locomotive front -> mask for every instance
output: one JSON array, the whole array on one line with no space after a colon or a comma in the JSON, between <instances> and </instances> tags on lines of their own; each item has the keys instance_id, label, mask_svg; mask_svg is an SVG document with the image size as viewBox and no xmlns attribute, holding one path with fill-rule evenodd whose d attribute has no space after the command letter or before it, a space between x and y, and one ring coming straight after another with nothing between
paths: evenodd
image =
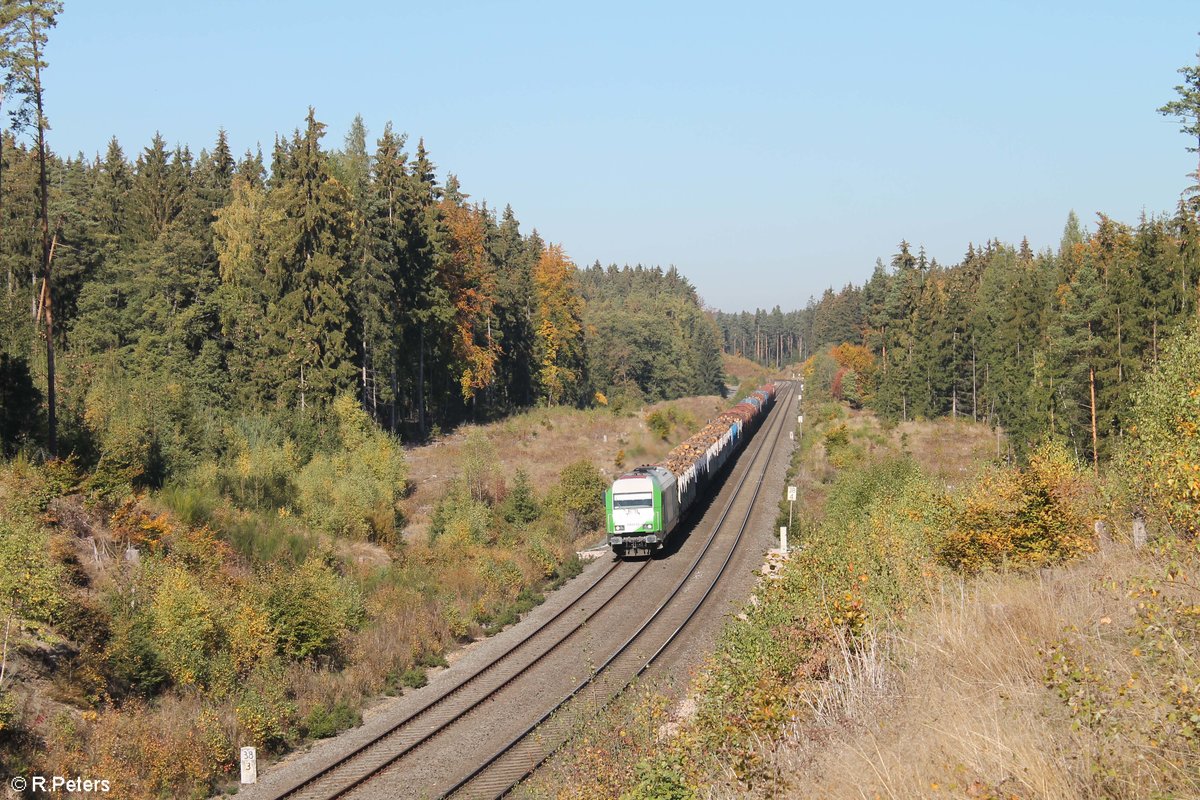
<instances>
[{"instance_id":1,"label":"locomotive front","mask_svg":"<svg viewBox=\"0 0 1200 800\"><path fill-rule=\"evenodd\" d=\"M668 491L675 483L674 478L666 469L655 467L640 467L617 479L606 493L607 532L611 548L618 555L631 551L652 551L662 547L667 534L677 520L678 512L672 513L673 495Z\"/></svg>"}]
</instances>

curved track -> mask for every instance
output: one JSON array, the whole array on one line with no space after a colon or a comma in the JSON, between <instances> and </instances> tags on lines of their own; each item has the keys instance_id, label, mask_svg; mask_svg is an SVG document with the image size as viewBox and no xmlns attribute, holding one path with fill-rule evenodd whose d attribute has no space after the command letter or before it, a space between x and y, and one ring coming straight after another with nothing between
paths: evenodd
<instances>
[{"instance_id":1,"label":"curved track","mask_svg":"<svg viewBox=\"0 0 1200 800\"><path fill-rule=\"evenodd\" d=\"M588 686L592 712L598 696L606 703L658 659L691 620L718 583L740 541L774 448L786 427L791 389L780 392L775 405L782 412L769 414L740 458L752 458L698 554L670 593L642 624L597 667L534 723L487 757L475 762L483 764L440 795L497 797L507 792L558 748L588 710L579 707L583 690ZM453 684L367 742L336 759L302 781L270 796L282 800L323 800L347 796L391 796L408 787L398 773L409 757L446 731L469 724L468 717L509 692L520 693L517 684L540 669L562 672L565 667L545 663L587 628L587 623L606 613L620 617L635 585L653 562L649 559L639 562L615 561L577 598L492 661ZM727 547L713 548L734 507L745 507L735 516L736 531ZM711 564L716 572L701 592L689 584ZM662 643L651 654L646 641ZM744 492L747 480L753 480L753 493Z\"/></svg>"}]
</instances>

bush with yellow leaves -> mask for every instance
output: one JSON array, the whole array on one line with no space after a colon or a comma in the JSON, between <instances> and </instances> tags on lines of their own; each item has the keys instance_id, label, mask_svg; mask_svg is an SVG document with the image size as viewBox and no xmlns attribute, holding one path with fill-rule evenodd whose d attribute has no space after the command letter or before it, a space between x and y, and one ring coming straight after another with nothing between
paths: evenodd
<instances>
[{"instance_id":1,"label":"bush with yellow leaves","mask_svg":"<svg viewBox=\"0 0 1200 800\"><path fill-rule=\"evenodd\" d=\"M1080 466L1060 443L1044 443L1033 452L1026 467L989 467L962 494L947 497L949 526L937 554L946 565L967 572L976 572L987 567L1004 564L1031 565L1057 562L1081 554L1092 547L1092 538L1088 530L1084 500L1085 478Z\"/></svg>"}]
</instances>

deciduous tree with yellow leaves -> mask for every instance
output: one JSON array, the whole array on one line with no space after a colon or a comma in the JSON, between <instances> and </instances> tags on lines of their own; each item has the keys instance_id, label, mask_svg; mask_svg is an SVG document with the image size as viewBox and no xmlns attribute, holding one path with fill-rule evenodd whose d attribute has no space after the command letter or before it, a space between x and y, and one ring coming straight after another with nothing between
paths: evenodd
<instances>
[{"instance_id":1,"label":"deciduous tree with yellow leaves","mask_svg":"<svg viewBox=\"0 0 1200 800\"><path fill-rule=\"evenodd\" d=\"M550 245L542 253L534 269L533 277L536 305L535 330L535 354L539 395L542 400L552 405L573 401L582 395L584 342L582 318L584 305L577 288L576 268L559 245Z\"/></svg>"}]
</instances>

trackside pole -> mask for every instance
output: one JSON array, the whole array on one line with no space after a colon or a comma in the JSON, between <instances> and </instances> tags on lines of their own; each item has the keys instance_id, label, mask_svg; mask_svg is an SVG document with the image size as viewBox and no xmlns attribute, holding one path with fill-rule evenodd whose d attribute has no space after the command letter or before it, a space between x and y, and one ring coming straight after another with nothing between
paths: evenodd
<instances>
[{"instance_id":1,"label":"trackside pole","mask_svg":"<svg viewBox=\"0 0 1200 800\"><path fill-rule=\"evenodd\" d=\"M794 504L797 498L797 486L789 486L788 489L787 495L789 502L789 528L793 526L794 522Z\"/></svg>"},{"instance_id":2,"label":"trackside pole","mask_svg":"<svg viewBox=\"0 0 1200 800\"><path fill-rule=\"evenodd\" d=\"M782 525L780 528L780 545L781 553L786 556L788 552L787 527Z\"/></svg>"}]
</instances>

